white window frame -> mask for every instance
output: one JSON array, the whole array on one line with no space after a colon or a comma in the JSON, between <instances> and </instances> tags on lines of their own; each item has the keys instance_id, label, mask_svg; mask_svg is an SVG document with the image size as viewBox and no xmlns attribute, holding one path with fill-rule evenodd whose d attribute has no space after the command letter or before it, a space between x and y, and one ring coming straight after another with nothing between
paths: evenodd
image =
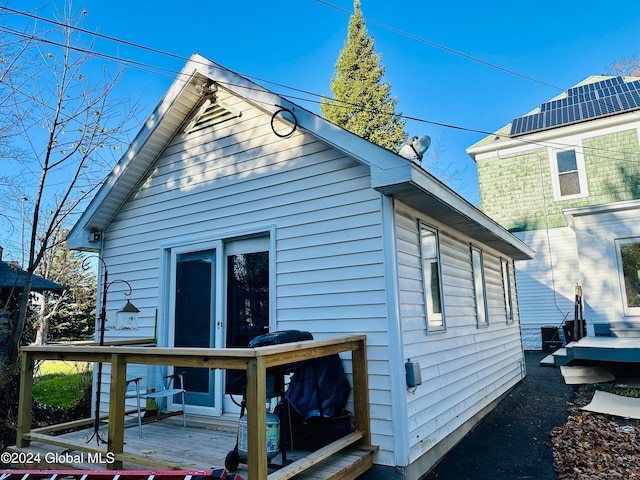
<instances>
[{"instance_id":1,"label":"white window frame","mask_svg":"<svg viewBox=\"0 0 640 480\"><path fill-rule=\"evenodd\" d=\"M440 246L438 229L419 222L420 242L421 268L422 272L427 333L432 332L442 332L446 330L444 307L444 301L442 279L442 267L440 255ZM431 266L435 259L437 267L437 271L438 291L440 307L440 312L435 312L432 296L432 274ZM433 236L435 253L427 257L427 250L424 237L425 232Z\"/></svg>"},{"instance_id":2,"label":"white window frame","mask_svg":"<svg viewBox=\"0 0 640 480\"><path fill-rule=\"evenodd\" d=\"M640 316L640 306L636 307L629 305L626 289L626 285L623 268L621 247L625 245L640 243L640 237L635 237L631 238L617 239L615 241L616 252L616 256L618 264L618 272L620 288L623 305L624 314L628 316ZM640 278L640 271L638 271L639 276Z\"/></svg>"},{"instance_id":3,"label":"white window frame","mask_svg":"<svg viewBox=\"0 0 640 480\"><path fill-rule=\"evenodd\" d=\"M489 320L486 291L486 285L483 252L480 248L472 245L471 248L471 261L474 289L476 310L477 326L479 327L487 327L489 324Z\"/></svg>"},{"instance_id":4,"label":"white window frame","mask_svg":"<svg viewBox=\"0 0 640 480\"><path fill-rule=\"evenodd\" d=\"M509 324L514 323L513 301L511 280L510 263L507 259L501 259L501 271L504 300L505 311L506 317L506 323Z\"/></svg>"},{"instance_id":5,"label":"white window frame","mask_svg":"<svg viewBox=\"0 0 640 480\"><path fill-rule=\"evenodd\" d=\"M567 200L579 198L583 198L588 196L588 191L586 171L582 146L582 145L563 148L549 148L549 155L553 194L556 201ZM580 193L571 195L562 195L560 187L560 174L558 167L557 156L558 152L562 152L564 151L573 151L575 155L578 178L580 189Z\"/></svg>"}]
</instances>

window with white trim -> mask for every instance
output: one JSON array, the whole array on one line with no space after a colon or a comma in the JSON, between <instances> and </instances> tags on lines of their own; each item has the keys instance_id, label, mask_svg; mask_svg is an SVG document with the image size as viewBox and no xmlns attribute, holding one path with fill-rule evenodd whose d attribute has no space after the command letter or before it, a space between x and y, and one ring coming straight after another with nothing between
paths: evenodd
<instances>
[{"instance_id":1,"label":"window with white trim","mask_svg":"<svg viewBox=\"0 0 640 480\"><path fill-rule=\"evenodd\" d=\"M624 310L626 315L640 315L640 238L631 238L633 239L616 240L622 293L624 304Z\"/></svg>"},{"instance_id":2,"label":"window with white trim","mask_svg":"<svg viewBox=\"0 0 640 480\"><path fill-rule=\"evenodd\" d=\"M510 265L508 261L502 258L501 263L501 268L503 289L506 318L507 323L512 323L514 319L512 304L512 293L510 277L511 277L510 270Z\"/></svg>"},{"instance_id":3,"label":"window with white trim","mask_svg":"<svg viewBox=\"0 0 640 480\"><path fill-rule=\"evenodd\" d=\"M443 331L445 327L443 307L442 286L439 249L438 230L420 223L420 241L422 268L426 313L427 331Z\"/></svg>"},{"instance_id":4,"label":"window with white trim","mask_svg":"<svg viewBox=\"0 0 640 480\"><path fill-rule=\"evenodd\" d=\"M487 302L485 284L485 277L483 261L483 251L476 247L471 247L472 268L474 287L476 308L477 322L478 327L487 326L489 322L487 308Z\"/></svg>"},{"instance_id":5,"label":"window with white trim","mask_svg":"<svg viewBox=\"0 0 640 480\"><path fill-rule=\"evenodd\" d=\"M553 191L555 200L561 200L584 197L588 195L586 173L583 154L579 149L558 149L550 151Z\"/></svg>"}]
</instances>

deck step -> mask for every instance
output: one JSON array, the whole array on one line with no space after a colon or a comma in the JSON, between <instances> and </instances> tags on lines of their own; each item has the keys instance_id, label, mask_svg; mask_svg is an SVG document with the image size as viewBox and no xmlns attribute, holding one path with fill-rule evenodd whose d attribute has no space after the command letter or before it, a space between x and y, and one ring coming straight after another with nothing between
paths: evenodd
<instances>
[{"instance_id":1,"label":"deck step","mask_svg":"<svg viewBox=\"0 0 640 480\"><path fill-rule=\"evenodd\" d=\"M357 464L360 468L362 463L367 457L371 456L371 464L364 471L372 466L373 462L373 453L378 449L374 447L364 448L360 446L355 450L352 449L355 443L363 438L363 433L359 431L355 431L343 437L296 461L268 475L270 480L286 480L290 478L299 479L311 478L329 480L337 477L326 474L334 471L327 465L340 464L340 471L347 467L349 471L353 468L352 463ZM318 472L313 473L317 466L321 466L322 476L318 476ZM359 457L364 454L363 458L352 458L350 457ZM359 452L359 455L353 452Z\"/></svg>"},{"instance_id":2,"label":"deck step","mask_svg":"<svg viewBox=\"0 0 640 480\"><path fill-rule=\"evenodd\" d=\"M293 477L293 480L351 480L361 475L374 466L374 456L379 447L371 446L367 446L353 445L337 453L336 453ZM272 479L271 475L267 478Z\"/></svg>"},{"instance_id":3,"label":"deck step","mask_svg":"<svg viewBox=\"0 0 640 480\"><path fill-rule=\"evenodd\" d=\"M640 324L635 323L633 324L628 324L620 322L614 322L609 325L609 328L612 336L622 338L636 338L640 337Z\"/></svg>"},{"instance_id":4,"label":"deck step","mask_svg":"<svg viewBox=\"0 0 640 480\"><path fill-rule=\"evenodd\" d=\"M539 363L542 366L555 366L555 360L553 355L551 354L550 354L541 359Z\"/></svg>"}]
</instances>

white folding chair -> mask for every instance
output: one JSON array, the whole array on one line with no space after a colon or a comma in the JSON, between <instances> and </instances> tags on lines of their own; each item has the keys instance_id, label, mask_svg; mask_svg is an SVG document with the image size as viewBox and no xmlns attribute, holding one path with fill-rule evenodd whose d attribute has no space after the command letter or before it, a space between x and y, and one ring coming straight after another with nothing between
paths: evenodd
<instances>
[{"instance_id":1,"label":"white folding chair","mask_svg":"<svg viewBox=\"0 0 640 480\"><path fill-rule=\"evenodd\" d=\"M140 398L144 399L153 398L158 406L158 413L160 413L161 403L176 395L180 395L181 399L182 408L181 412L183 417L183 425L186 429L185 397L184 380L183 374L180 373L176 374L164 376L165 382L161 390L143 393L139 394ZM180 384L176 386L176 378Z\"/></svg>"},{"instance_id":2,"label":"white folding chair","mask_svg":"<svg viewBox=\"0 0 640 480\"><path fill-rule=\"evenodd\" d=\"M126 381L126 387L125 398L136 398L137 414L137 420L138 424L139 436L142 437L142 415L140 398L141 398L140 390L140 386L139 384L143 377L137 377Z\"/></svg>"}]
</instances>

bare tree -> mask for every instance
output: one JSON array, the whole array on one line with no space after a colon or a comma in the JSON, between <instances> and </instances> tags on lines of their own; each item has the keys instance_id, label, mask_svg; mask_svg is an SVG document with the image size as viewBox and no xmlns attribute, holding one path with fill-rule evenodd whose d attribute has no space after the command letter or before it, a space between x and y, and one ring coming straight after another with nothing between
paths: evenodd
<instances>
[{"instance_id":1,"label":"bare tree","mask_svg":"<svg viewBox=\"0 0 640 480\"><path fill-rule=\"evenodd\" d=\"M457 191L464 187L463 180L464 169L459 167L454 164L443 161L442 155L445 150L442 137L436 141L432 143L421 162L421 167L440 181Z\"/></svg>"},{"instance_id":2,"label":"bare tree","mask_svg":"<svg viewBox=\"0 0 640 480\"><path fill-rule=\"evenodd\" d=\"M606 69L613 74L617 75L626 76L640 76L640 59L636 56L630 56L632 57L625 58L612 63Z\"/></svg>"},{"instance_id":3,"label":"bare tree","mask_svg":"<svg viewBox=\"0 0 640 480\"><path fill-rule=\"evenodd\" d=\"M27 216L25 269L27 273L13 340L14 347L18 347L24 329L32 280L33 276L48 250L56 245L56 233L62 228L79 206L99 185L113 163L113 151L118 150L125 139L127 123L134 117L134 109L123 102L112 100L113 90L123 71L117 66L112 74L93 54L93 44L85 45L77 28L79 23L69 6L58 12L59 19L50 30L36 34L21 32L14 32L25 44L33 45L36 59L30 66L29 81L16 85L12 84L6 96L0 102L17 112L23 112L28 105L27 112L15 115L17 129L27 156L15 159L26 175L24 200Z\"/></svg>"},{"instance_id":4,"label":"bare tree","mask_svg":"<svg viewBox=\"0 0 640 480\"><path fill-rule=\"evenodd\" d=\"M12 37L0 29L0 161L4 162L13 161L23 158L24 151L12 141L16 136L19 130L20 116L24 117L28 111L26 100L12 95L13 92L23 88L29 76L26 66L30 64L32 42L28 40ZM4 228L10 228L21 220L21 216L15 214L13 206L15 205L15 192L19 190L19 179L14 175L7 175L6 170L0 173L0 189L4 190L0 200L0 219L4 220Z\"/></svg>"}]
</instances>

